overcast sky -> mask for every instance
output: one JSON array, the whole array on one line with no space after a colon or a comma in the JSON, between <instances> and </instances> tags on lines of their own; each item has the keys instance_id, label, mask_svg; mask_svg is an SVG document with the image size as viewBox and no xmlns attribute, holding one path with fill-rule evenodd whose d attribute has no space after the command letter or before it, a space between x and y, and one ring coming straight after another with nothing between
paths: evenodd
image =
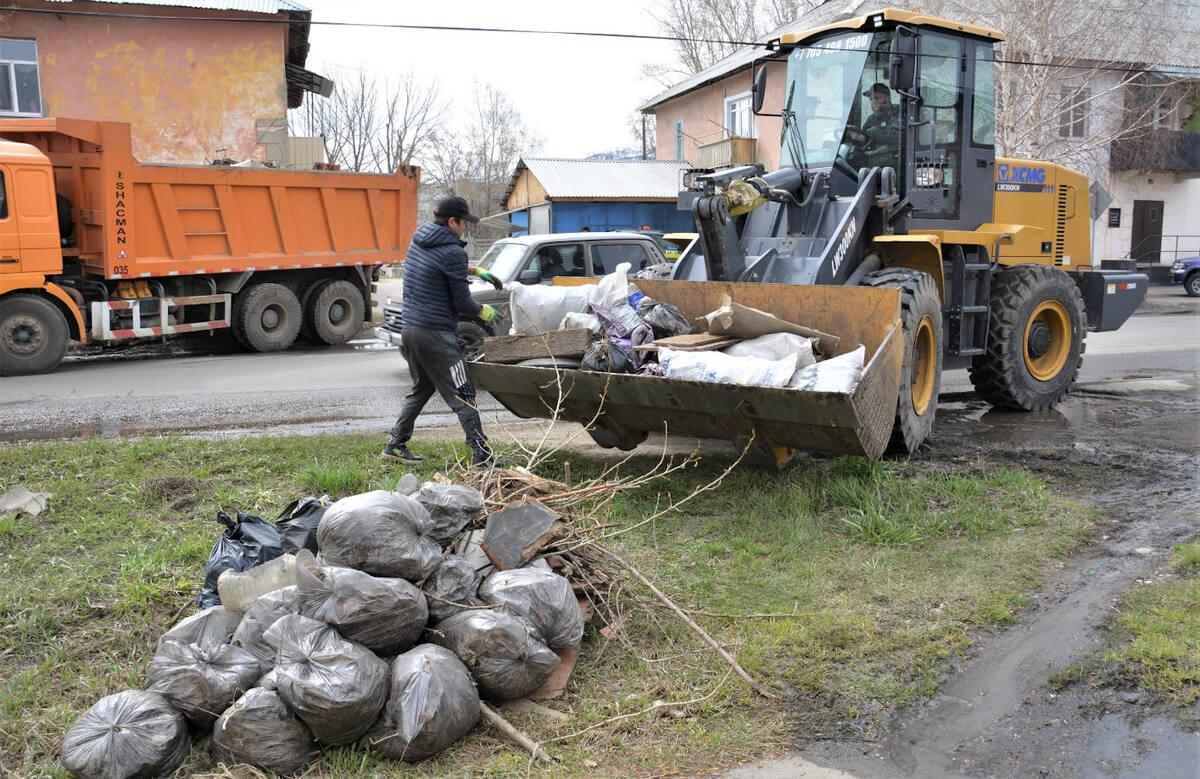
<instances>
[{"instance_id":1,"label":"overcast sky","mask_svg":"<svg viewBox=\"0 0 1200 779\"><path fill-rule=\"evenodd\" d=\"M421 78L438 80L442 93L461 103L470 99L474 80L489 82L509 96L533 131L544 139L540 156L582 157L592 153L635 145L628 127L629 117L641 102L663 88L641 74L642 63L669 61L673 50L668 42L491 33L466 33L312 26L309 67L319 72L323 65L365 67L383 76L411 71ZM598 31L660 34L658 24L650 14L656 0L607 0L587 3L562 0L388 2L383 0L302 0L313 9L313 20Z\"/></svg>"}]
</instances>

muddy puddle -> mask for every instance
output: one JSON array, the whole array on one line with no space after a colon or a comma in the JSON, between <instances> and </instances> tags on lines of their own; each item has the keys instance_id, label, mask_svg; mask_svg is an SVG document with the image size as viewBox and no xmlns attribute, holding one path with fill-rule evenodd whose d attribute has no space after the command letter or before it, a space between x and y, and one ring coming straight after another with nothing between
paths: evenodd
<instances>
[{"instance_id":1,"label":"muddy puddle","mask_svg":"<svg viewBox=\"0 0 1200 779\"><path fill-rule=\"evenodd\" d=\"M1095 537L1033 600L1017 626L978 639L978 651L951 671L939 695L928 703L895 713L870 738L874 743L848 741L813 744L802 752L807 759L863 777L1176 777L1192 779L1200 775L1200 736L1181 716L1146 693L1078 683L1058 689L1050 682L1054 675L1104 648L1109 638L1106 628L1123 593L1167 566L1171 547L1200 533L1200 490L1197 486L1197 453L1200 449L1200 408L1194 382L1130 391L1129 384L1083 388L1054 411L1031 414L999 412L974 399L950 399L940 407L935 441L923 458L951 462L980 461L1025 466L1104 514Z\"/></svg>"}]
</instances>

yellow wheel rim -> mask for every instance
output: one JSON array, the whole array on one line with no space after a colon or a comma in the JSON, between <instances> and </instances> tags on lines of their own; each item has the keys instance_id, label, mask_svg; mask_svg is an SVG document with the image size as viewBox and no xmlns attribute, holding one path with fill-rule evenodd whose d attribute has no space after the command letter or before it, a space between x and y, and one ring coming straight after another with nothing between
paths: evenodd
<instances>
[{"instance_id":1,"label":"yellow wheel rim","mask_svg":"<svg viewBox=\"0 0 1200 779\"><path fill-rule=\"evenodd\" d=\"M914 412L919 416L924 414L932 404L936 377L936 352L937 346L932 318L926 314L919 322L913 344L913 352L911 368L911 399Z\"/></svg>"},{"instance_id":2,"label":"yellow wheel rim","mask_svg":"<svg viewBox=\"0 0 1200 779\"><path fill-rule=\"evenodd\" d=\"M1024 335L1024 362L1029 373L1038 381L1048 381L1056 377L1067 363L1071 344L1071 324L1066 308L1057 300L1045 300L1035 308L1026 324Z\"/></svg>"}]
</instances>

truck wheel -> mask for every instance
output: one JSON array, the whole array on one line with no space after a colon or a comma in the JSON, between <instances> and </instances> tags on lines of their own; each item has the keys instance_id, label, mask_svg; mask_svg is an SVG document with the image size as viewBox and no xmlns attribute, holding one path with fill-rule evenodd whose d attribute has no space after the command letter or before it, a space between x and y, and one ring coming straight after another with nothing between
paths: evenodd
<instances>
[{"instance_id":1,"label":"truck wheel","mask_svg":"<svg viewBox=\"0 0 1200 779\"><path fill-rule=\"evenodd\" d=\"M1075 283L1063 272L1049 266L1023 265L996 271L991 284L991 310L986 353L974 358L969 373L977 394L994 406L1030 411L1052 408L1066 395L1077 376L1082 360L1086 330L1086 315L1082 297Z\"/></svg>"},{"instance_id":2,"label":"truck wheel","mask_svg":"<svg viewBox=\"0 0 1200 779\"><path fill-rule=\"evenodd\" d=\"M259 352L283 351L289 348L297 338L301 322L301 310L299 301L294 293L287 287L276 283L262 283L251 286L239 295L235 306L233 326L236 338L251 350Z\"/></svg>"},{"instance_id":3,"label":"truck wheel","mask_svg":"<svg viewBox=\"0 0 1200 779\"><path fill-rule=\"evenodd\" d=\"M0 300L0 377L44 373L54 370L63 360L69 340L69 327L61 311L48 301L33 295L19 294Z\"/></svg>"},{"instance_id":4,"label":"truck wheel","mask_svg":"<svg viewBox=\"0 0 1200 779\"><path fill-rule=\"evenodd\" d=\"M938 401L942 368L943 344L941 302L936 284L929 274L903 268L891 268L868 274L861 283L865 286L893 288L901 290L901 318L905 344L901 375L901 385L893 430L888 452L898 454L913 453L932 432Z\"/></svg>"},{"instance_id":5,"label":"truck wheel","mask_svg":"<svg viewBox=\"0 0 1200 779\"><path fill-rule=\"evenodd\" d=\"M1196 297L1200 297L1200 271L1194 271L1185 278L1184 285L1185 293L1189 296Z\"/></svg>"},{"instance_id":6,"label":"truck wheel","mask_svg":"<svg viewBox=\"0 0 1200 779\"><path fill-rule=\"evenodd\" d=\"M361 292L350 282L343 280L329 280L320 284L307 295L303 313L305 332L309 337L329 345L344 344L356 336L362 327L364 319L364 304Z\"/></svg>"}]
</instances>

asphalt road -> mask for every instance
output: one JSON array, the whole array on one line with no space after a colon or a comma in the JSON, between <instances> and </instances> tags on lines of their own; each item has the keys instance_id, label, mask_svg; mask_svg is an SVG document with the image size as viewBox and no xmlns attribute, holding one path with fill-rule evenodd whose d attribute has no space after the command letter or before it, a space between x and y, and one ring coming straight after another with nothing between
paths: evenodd
<instances>
[{"instance_id":1,"label":"asphalt road","mask_svg":"<svg viewBox=\"0 0 1200 779\"><path fill-rule=\"evenodd\" d=\"M123 359L86 357L72 359L52 375L0 378L0 442L96 435L126 435L161 432L202 432L216 437L252 433L387 432L409 384L408 369L398 351L372 341L339 347L310 347L277 354L247 354L236 351L230 342L199 336L193 341L171 346L191 353L163 355L161 349L136 349ZM1099 382L1131 378L1170 377L1194 379L1200 376L1200 313L1134 316L1119 332L1090 334L1080 381ZM453 426L456 421L439 399L433 400L420 423L423 427ZM945 373L942 393L970 391L965 370ZM485 418L514 421L490 396L480 398Z\"/></svg>"}]
</instances>

